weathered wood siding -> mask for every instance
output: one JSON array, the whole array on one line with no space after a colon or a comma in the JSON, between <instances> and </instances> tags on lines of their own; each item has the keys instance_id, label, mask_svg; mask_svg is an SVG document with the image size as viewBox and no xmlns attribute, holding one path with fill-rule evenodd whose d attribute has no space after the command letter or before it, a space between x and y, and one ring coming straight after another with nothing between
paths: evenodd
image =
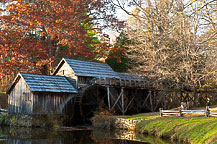
<instances>
[{"instance_id":1,"label":"weathered wood siding","mask_svg":"<svg viewBox=\"0 0 217 144\"><path fill-rule=\"evenodd\" d=\"M69 81L73 84L73 86L77 87L77 82L76 84L77 80L77 77L71 67L66 63L65 62L57 72L56 75L59 76L66 76Z\"/></svg>"},{"instance_id":2,"label":"weathered wood siding","mask_svg":"<svg viewBox=\"0 0 217 144\"><path fill-rule=\"evenodd\" d=\"M26 82L21 78L17 83L14 88L11 92L8 98L8 105L9 103L8 109L8 113L11 114L17 113L24 114L32 114L33 96L33 95L26 84Z\"/></svg>"},{"instance_id":3,"label":"weathered wood siding","mask_svg":"<svg viewBox=\"0 0 217 144\"><path fill-rule=\"evenodd\" d=\"M57 114L72 114L73 112L73 104L74 94L62 93L54 93L38 92L34 92L33 103L33 114L52 114L50 113Z\"/></svg>"},{"instance_id":4,"label":"weathered wood siding","mask_svg":"<svg viewBox=\"0 0 217 144\"><path fill-rule=\"evenodd\" d=\"M79 76L78 79L78 84L92 84L90 83L93 78L94 77L83 77Z\"/></svg>"}]
</instances>

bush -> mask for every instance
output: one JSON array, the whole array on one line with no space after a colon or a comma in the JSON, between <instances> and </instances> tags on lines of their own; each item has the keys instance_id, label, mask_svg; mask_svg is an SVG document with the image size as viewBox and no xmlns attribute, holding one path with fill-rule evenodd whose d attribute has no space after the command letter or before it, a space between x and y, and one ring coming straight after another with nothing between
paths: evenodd
<instances>
[{"instance_id":1,"label":"bush","mask_svg":"<svg viewBox=\"0 0 217 144\"><path fill-rule=\"evenodd\" d=\"M94 115L95 116L91 118L91 121L94 127L97 128L101 128L112 129L114 125L114 118L112 113L111 113L107 110L100 110L99 112Z\"/></svg>"}]
</instances>

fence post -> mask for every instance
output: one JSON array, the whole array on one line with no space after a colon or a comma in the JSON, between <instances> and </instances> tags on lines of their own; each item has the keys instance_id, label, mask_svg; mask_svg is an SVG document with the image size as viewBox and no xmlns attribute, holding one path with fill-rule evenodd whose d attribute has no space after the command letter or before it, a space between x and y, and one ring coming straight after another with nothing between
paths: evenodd
<instances>
[{"instance_id":1,"label":"fence post","mask_svg":"<svg viewBox=\"0 0 217 144\"><path fill-rule=\"evenodd\" d=\"M182 109L181 108L179 109L180 117L184 116L182 114Z\"/></svg>"},{"instance_id":2,"label":"fence post","mask_svg":"<svg viewBox=\"0 0 217 144\"><path fill-rule=\"evenodd\" d=\"M162 112L163 108L159 108L160 116L161 118L163 116Z\"/></svg>"},{"instance_id":3,"label":"fence post","mask_svg":"<svg viewBox=\"0 0 217 144\"><path fill-rule=\"evenodd\" d=\"M208 117L209 117L209 113L210 115L209 110L209 106L206 106L206 112L205 116Z\"/></svg>"}]
</instances>

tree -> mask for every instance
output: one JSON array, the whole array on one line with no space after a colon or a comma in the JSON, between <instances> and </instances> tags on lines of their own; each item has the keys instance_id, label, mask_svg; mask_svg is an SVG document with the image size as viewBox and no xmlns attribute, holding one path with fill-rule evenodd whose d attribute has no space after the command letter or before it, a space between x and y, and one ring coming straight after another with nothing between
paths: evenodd
<instances>
[{"instance_id":1,"label":"tree","mask_svg":"<svg viewBox=\"0 0 217 144\"><path fill-rule=\"evenodd\" d=\"M0 53L1 57L0 66L1 70L0 75L3 76L21 71L25 72L44 73L50 72L61 58L64 57L72 58L77 57L91 60L104 54L108 49L110 45L108 43L101 33L101 29L112 26L116 21L111 5L104 1L80 0L75 0L71 1L67 0L21 0L17 1L13 0L7 0L5 4L7 5L6 9L0 10L7 13L4 15L0 16L0 21L1 25L0 30Z\"/></svg>"},{"instance_id":2,"label":"tree","mask_svg":"<svg viewBox=\"0 0 217 144\"><path fill-rule=\"evenodd\" d=\"M114 4L132 16L128 22L127 31L128 38L132 41L128 46L128 57L138 64L132 66L131 72L136 73L142 76L147 77L153 82L157 83L161 87L172 88L176 88L184 90L190 90L200 88L210 79L216 79L217 66L216 52L217 54L216 43L216 10L214 9L216 5L215 1L211 0L207 1L186 1L184 2L180 0L158 0L152 1L148 0L144 1L139 0L127 1L136 7L135 11L129 12L125 9L121 2L117 0Z\"/></svg>"},{"instance_id":3,"label":"tree","mask_svg":"<svg viewBox=\"0 0 217 144\"><path fill-rule=\"evenodd\" d=\"M114 45L112 49L113 49L110 53L107 59L106 58L106 63L107 63L111 66L114 71L119 72L127 72L128 68L129 70L129 64L128 66L129 60L129 58L127 56L127 49L126 45L130 44L130 42L127 37L127 35L123 32L121 32L119 36L116 39L116 43Z\"/></svg>"}]
</instances>

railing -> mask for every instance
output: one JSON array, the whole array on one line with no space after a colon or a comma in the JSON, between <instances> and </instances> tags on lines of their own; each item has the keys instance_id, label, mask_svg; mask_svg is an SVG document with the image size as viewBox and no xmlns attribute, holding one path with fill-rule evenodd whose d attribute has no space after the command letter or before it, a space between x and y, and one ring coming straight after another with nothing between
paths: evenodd
<instances>
[{"instance_id":1,"label":"railing","mask_svg":"<svg viewBox=\"0 0 217 144\"><path fill-rule=\"evenodd\" d=\"M196 110L185 110L181 109L177 110L163 110L162 108L158 109L160 110L160 116L163 117L173 116L188 117L199 117L203 116L208 117L217 117L217 108L209 108L209 106L207 106L206 109Z\"/></svg>"},{"instance_id":2,"label":"railing","mask_svg":"<svg viewBox=\"0 0 217 144\"><path fill-rule=\"evenodd\" d=\"M0 109L0 114L5 114L9 111L5 109Z\"/></svg>"}]
</instances>

